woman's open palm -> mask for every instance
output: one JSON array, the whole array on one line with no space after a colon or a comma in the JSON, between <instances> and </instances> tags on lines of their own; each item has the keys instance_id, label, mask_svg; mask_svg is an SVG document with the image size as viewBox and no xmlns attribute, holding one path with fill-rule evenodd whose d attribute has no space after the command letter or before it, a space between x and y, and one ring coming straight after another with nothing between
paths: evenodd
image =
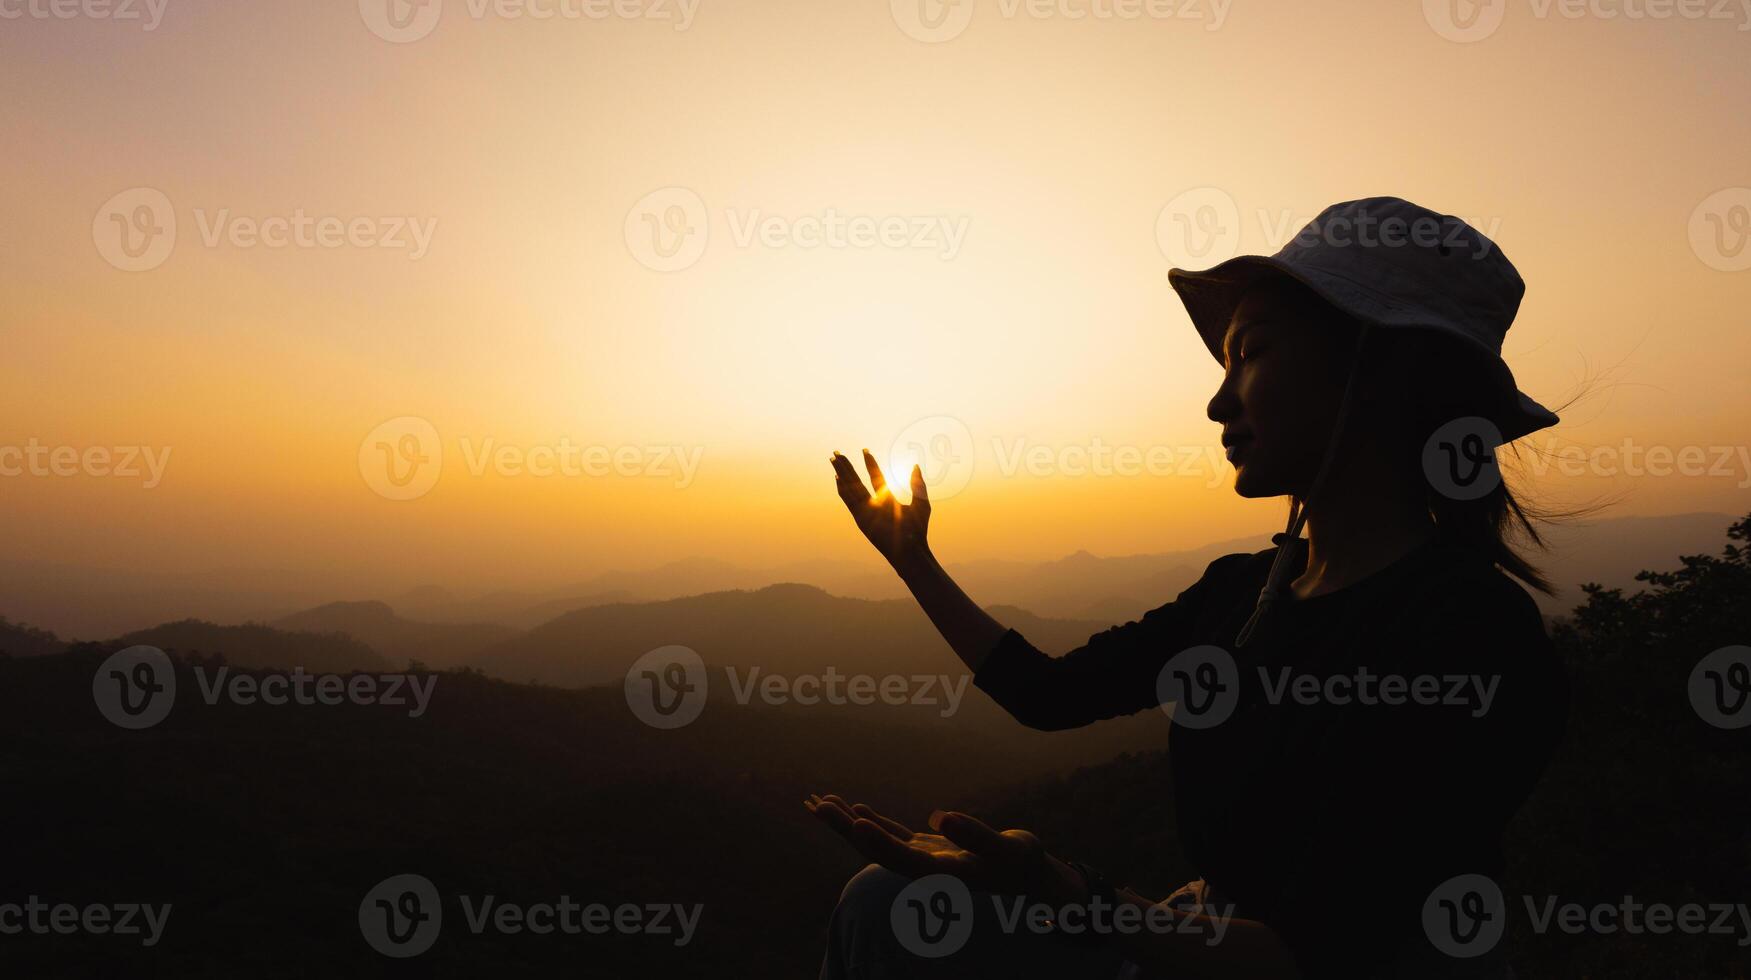
<instances>
[{"instance_id":1,"label":"woman's open palm","mask_svg":"<svg viewBox=\"0 0 1751 980\"><path fill-rule=\"evenodd\" d=\"M934 874L952 875L975 889L1001 894L1029 894L1046 881L1047 864L1044 850L1035 835L1021 830L997 831L968 815L954 812L932 814L931 829L941 833L915 833L901 823L862 804L850 804L837 795L813 796L805 804L809 811L856 847L867 859L913 879Z\"/></svg>"},{"instance_id":2,"label":"woman's open palm","mask_svg":"<svg viewBox=\"0 0 1751 980\"><path fill-rule=\"evenodd\" d=\"M836 474L838 492L863 534L891 564L925 552L930 505L920 467L914 466L910 478L911 502L904 504L889 490L883 472L871 453L865 448L863 454L871 485L866 486L847 457L837 452L830 458Z\"/></svg>"}]
</instances>

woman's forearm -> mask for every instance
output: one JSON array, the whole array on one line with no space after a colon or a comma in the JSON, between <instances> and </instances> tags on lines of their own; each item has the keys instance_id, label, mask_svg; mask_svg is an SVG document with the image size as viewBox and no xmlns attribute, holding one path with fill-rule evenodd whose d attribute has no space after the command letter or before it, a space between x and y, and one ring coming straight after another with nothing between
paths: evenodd
<instances>
[{"instance_id":1,"label":"woman's forearm","mask_svg":"<svg viewBox=\"0 0 1751 980\"><path fill-rule=\"evenodd\" d=\"M1008 630L966 595L926 548L894 562L894 567L932 623L968 669L976 671Z\"/></svg>"}]
</instances>

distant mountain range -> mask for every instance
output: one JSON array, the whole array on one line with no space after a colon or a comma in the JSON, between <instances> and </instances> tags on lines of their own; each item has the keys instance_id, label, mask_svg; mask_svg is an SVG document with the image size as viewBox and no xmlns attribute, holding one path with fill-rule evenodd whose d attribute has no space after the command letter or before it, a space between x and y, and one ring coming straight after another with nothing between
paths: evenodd
<instances>
[{"instance_id":1,"label":"distant mountain range","mask_svg":"<svg viewBox=\"0 0 1751 980\"><path fill-rule=\"evenodd\" d=\"M361 641L400 669L417 660L437 670L455 666L481 651L518 635L518 630L496 623L424 622L403 618L382 601L329 603L275 620L271 625L282 630L321 633L342 633Z\"/></svg>"},{"instance_id":2,"label":"distant mountain range","mask_svg":"<svg viewBox=\"0 0 1751 980\"><path fill-rule=\"evenodd\" d=\"M295 631L342 632L362 641L397 667L414 658L436 667L465 662L492 647L513 658L520 635L538 633L580 611L804 582L836 597L876 600L906 599L904 587L873 554L866 562L806 562L760 569L709 559L675 562L642 571L605 573L571 585L536 591L502 590L468 598L433 584L376 600L333 602L312 579L255 572L226 572L224 587L189 576L140 577L137 573L0 561L0 595L6 596L5 614L67 637L113 636L184 616L217 623L261 622ZM1045 562L989 560L950 564L958 580L979 602L1019 608L1052 620L1108 625L1125 622L1170 600L1221 554L1267 548L1269 537L1262 534L1175 552L1103 557L1084 552ZM1560 590L1556 598L1536 596L1547 615L1563 615L1579 601L1583 581L1633 589L1637 570L1675 566L1674 554L1715 553L1732 518L1724 514L1699 513L1651 517L1608 518L1548 532L1552 551L1538 559Z\"/></svg>"}]
</instances>

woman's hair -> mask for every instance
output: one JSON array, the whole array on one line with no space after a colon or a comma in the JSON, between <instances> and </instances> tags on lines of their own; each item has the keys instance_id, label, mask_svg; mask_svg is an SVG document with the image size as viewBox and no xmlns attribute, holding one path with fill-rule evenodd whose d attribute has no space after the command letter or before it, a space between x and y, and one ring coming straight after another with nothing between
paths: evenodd
<instances>
[{"instance_id":1,"label":"woman's hair","mask_svg":"<svg viewBox=\"0 0 1751 980\"><path fill-rule=\"evenodd\" d=\"M1375 420L1393 453L1392 466L1423 493L1424 503L1444 540L1484 557L1531 588L1554 595L1552 584L1526 556L1525 549L1545 550L1546 546L1538 525L1558 522L1565 516L1524 503L1510 484L1506 467L1487 494L1471 499L1459 499L1432 484L1423 471L1423 450L1436 430L1458 418L1492 415L1492 410L1516 396L1479 383L1489 369L1488 354L1429 330L1362 330L1351 322L1352 337L1362 345L1353 363L1361 372L1351 425L1362 415ZM1518 458L1518 447L1509 442L1498 451L1498 464L1511 453Z\"/></svg>"},{"instance_id":2,"label":"woman's hair","mask_svg":"<svg viewBox=\"0 0 1751 980\"><path fill-rule=\"evenodd\" d=\"M1273 282L1304 303L1306 325L1334 338L1344 370L1360 370L1344 429L1351 429L1364 421L1374 428L1393 456L1389 463L1408 485L1419 488L1428 511L1444 540L1484 557L1533 589L1554 595L1552 584L1522 550L1547 548L1538 526L1559 523L1579 512L1557 512L1528 504L1510 487L1506 471L1490 491L1474 499L1457 499L1432 485L1424 474L1422 452L1434 430L1458 418L1490 415L1515 393L1497 391L1479 380L1487 376L1492 355L1429 330L1363 330L1360 323L1297 281L1282 276ZM1498 452L1498 460L1512 453L1518 459L1518 448L1508 443Z\"/></svg>"}]
</instances>

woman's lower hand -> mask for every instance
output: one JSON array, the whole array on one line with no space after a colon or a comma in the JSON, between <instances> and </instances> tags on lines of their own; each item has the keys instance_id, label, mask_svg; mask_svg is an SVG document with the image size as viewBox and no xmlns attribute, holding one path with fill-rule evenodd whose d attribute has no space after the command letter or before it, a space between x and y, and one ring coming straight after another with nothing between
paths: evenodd
<instances>
[{"instance_id":1,"label":"woman's lower hand","mask_svg":"<svg viewBox=\"0 0 1751 980\"><path fill-rule=\"evenodd\" d=\"M853 845L868 860L911 878L947 873L965 882L970 888L996 894L1023 895L1057 904L1079 900L1083 887L1075 872L1049 855L1034 834L1020 830L997 831L964 813L935 811L928 822L931 833L921 834L863 804L850 804L835 795L811 796L804 807Z\"/></svg>"},{"instance_id":2,"label":"woman's lower hand","mask_svg":"<svg viewBox=\"0 0 1751 980\"><path fill-rule=\"evenodd\" d=\"M903 505L889 489L883 472L872 454L866 449L863 454L870 481L867 487L847 457L835 451L830 459L836 474L838 492L863 534L895 568L928 554L926 534L930 511L930 505L920 467L915 465L910 476L911 501Z\"/></svg>"}]
</instances>

